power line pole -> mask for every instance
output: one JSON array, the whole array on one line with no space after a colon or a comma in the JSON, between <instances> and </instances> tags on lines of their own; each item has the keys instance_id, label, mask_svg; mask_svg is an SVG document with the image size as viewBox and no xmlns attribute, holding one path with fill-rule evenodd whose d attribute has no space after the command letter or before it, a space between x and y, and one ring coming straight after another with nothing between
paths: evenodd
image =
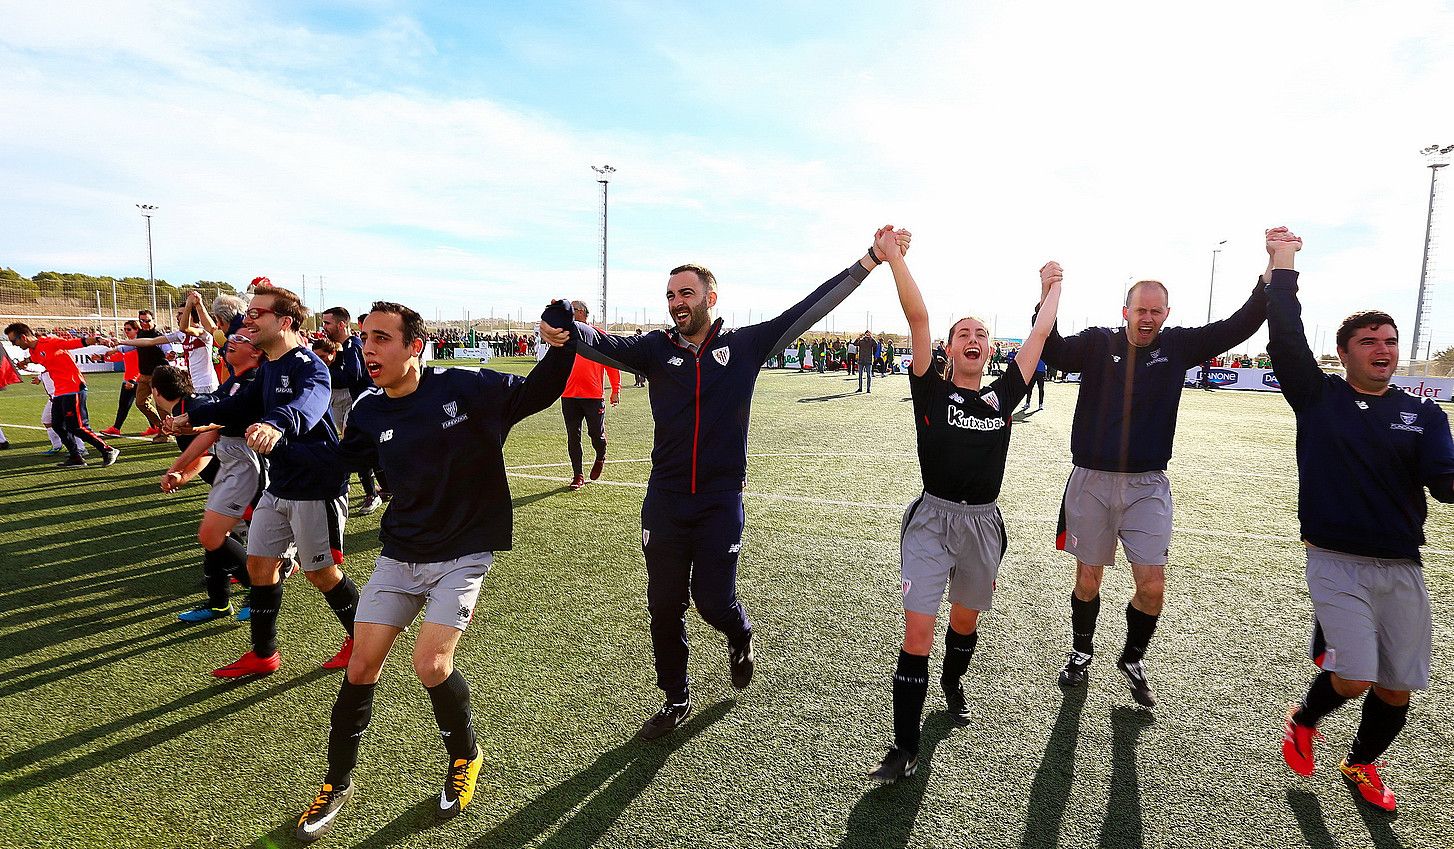
<instances>
[{"instance_id":1,"label":"power line pole","mask_svg":"<svg viewBox=\"0 0 1454 849\"><path fill-rule=\"evenodd\" d=\"M150 291L152 312L154 316L158 306L155 282L151 226L152 216L158 207L154 205L144 204L134 204L146 219Z\"/></svg>"}]
</instances>

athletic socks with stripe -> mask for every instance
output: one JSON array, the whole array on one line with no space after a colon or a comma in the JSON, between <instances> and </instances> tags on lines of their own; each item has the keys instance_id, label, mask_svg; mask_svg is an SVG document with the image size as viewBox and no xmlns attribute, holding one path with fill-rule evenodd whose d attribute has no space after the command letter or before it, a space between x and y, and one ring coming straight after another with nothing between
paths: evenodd
<instances>
[{"instance_id":1,"label":"athletic socks with stripe","mask_svg":"<svg viewBox=\"0 0 1454 849\"><path fill-rule=\"evenodd\" d=\"M927 692L928 656L912 655L900 649L896 671L893 678L893 704L895 747L917 756L919 751L922 712Z\"/></svg>"},{"instance_id":2,"label":"athletic socks with stripe","mask_svg":"<svg viewBox=\"0 0 1454 849\"><path fill-rule=\"evenodd\" d=\"M456 669L440 684L426 688L440 732L451 762L461 759L470 760L476 755L476 739L472 726L469 685Z\"/></svg>"},{"instance_id":3,"label":"athletic socks with stripe","mask_svg":"<svg viewBox=\"0 0 1454 849\"><path fill-rule=\"evenodd\" d=\"M346 574L332 589L323 593L325 599L350 637L353 637L356 607L359 597L358 589Z\"/></svg>"},{"instance_id":4,"label":"athletic socks with stripe","mask_svg":"<svg viewBox=\"0 0 1454 849\"><path fill-rule=\"evenodd\" d=\"M1127 629L1126 643L1120 659L1127 663L1135 663L1143 659L1156 628L1159 617L1139 611L1129 602L1126 609Z\"/></svg>"},{"instance_id":5,"label":"athletic socks with stripe","mask_svg":"<svg viewBox=\"0 0 1454 849\"><path fill-rule=\"evenodd\" d=\"M348 786L351 782L351 774L357 763L361 739L371 720L373 701L377 684L356 684L349 682L346 675L332 711L328 748L328 770L324 781L337 789Z\"/></svg>"},{"instance_id":6,"label":"athletic socks with stripe","mask_svg":"<svg viewBox=\"0 0 1454 849\"><path fill-rule=\"evenodd\" d=\"M1087 655L1093 654L1093 642L1100 606L1100 594L1088 601L1082 601L1072 592L1071 603L1073 639L1073 647L1075 651Z\"/></svg>"},{"instance_id":7,"label":"athletic socks with stripe","mask_svg":"<svg viewBox=\"0 0 1454 849\"><path fill-rule=\"evenodd\" d=\"M253 651L258 658L270 657L277 652L277 621L283 593L283 586L281 582L269 585L254 585L250 595L251 617L249 621Z\"/></svg>"},{"instance_id":8,"label":"athletic socks with stripe","mask_svg":"<svg viewBox=\"0 0 1454 849\"><path fill-rule=\"evenodd\" d=\"M230 606L230 567L228 554L223 548L204 550L203 568L209 607L216 611Z\"/></svg>"},{"instance_id":9,"label":"athletic socks with stripe","mask_svg":"<svg viewBox=\"0 0 1454 849\"><path fill-rule=\"evenodd\" d=\"M945 636L946 650L943 663L942 680L950 684L957 683L965 673L970 663L977 644L978 634L977 630L967 634L960 634L951 627L947 627Z\"/></svg>"}]
</instances>

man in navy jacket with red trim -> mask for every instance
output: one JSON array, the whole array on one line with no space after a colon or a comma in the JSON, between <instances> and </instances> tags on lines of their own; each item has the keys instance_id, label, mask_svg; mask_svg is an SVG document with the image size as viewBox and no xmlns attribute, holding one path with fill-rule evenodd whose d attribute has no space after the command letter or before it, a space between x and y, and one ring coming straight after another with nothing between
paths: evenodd
<instances>
[{"instance_id":1,"label":"man in navy jacket with red trim","mask_svg":"<svg viewBox=\"0 0 1454 849\"><path fill-rule=\"evenodd\" d=\"M880 262L871 251L776 318L731 331L710 316L717 300L717 283L710 270L695 264L672 269L665 296L675 327L638 336L614 336L582 330L577 350L582 356L646 376L655 429L651 473L642 509L642 544L648 575L647 593L658 686L666 693L666 704L643 725L639 736L651 740L679 726L690 712L685 615L691 599L704 620L727 636L733 686L741 690L750 682L754 666L752 626L737 595L736 576L744 519L742 495L746 479L748 425L753 389L764 362L839 305Z\"/></svg>"}]
</instances>

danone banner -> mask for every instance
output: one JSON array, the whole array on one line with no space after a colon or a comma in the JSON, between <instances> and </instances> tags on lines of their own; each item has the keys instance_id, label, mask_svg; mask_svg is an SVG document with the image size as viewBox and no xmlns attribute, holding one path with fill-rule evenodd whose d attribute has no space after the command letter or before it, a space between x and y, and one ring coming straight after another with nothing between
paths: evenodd
<instances>
[{"instance_id":1,"label":"danone banner","mask_svg":"<svg viewBox=\"0 0 1454 849\"><path fill-rule=\"evenodd\" d=\"M1280 391L1280 387L1273 369L1241 368L1212 368L1207 379L1216 388L1261 391ZM1412 396L1442 401L1454 400L1454 378L1442 377L1395 376L1390 382ZM1200 366L1187 370L1187 383L1199 383L1201 379Z\"/></svg>"}]
</instances>

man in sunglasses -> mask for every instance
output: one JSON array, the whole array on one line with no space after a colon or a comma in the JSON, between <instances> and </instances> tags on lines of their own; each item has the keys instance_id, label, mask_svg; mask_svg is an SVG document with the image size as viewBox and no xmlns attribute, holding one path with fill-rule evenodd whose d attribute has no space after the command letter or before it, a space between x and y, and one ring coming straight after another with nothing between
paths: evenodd
<instances>
[{"instance_id":1,"label":"man in sunglasses","mask_svg":"<svg viewBox=\"0 0 1454 849\"><path fill-rule=\"evenodd\" d=\"M270 673L278 669L277 621L282 598L281 562L293 546L307 579L322 593L348 635L342 648L323 668L344 669L350 659L358 589L343 572L342 535L347 514L346 475L340 468L274 461L269 467L270 480L254 511L248 540L247 567L252 584L250 629L253 648L234 663L213 671L214 676L228 678ZM299 330L308 312L295 293L283 288L258 287L244 316L243 331L267 357L257 378L236 394L166 422L170 430L181 434L206 423L245 427L246 445L264 457L283 444L298 448L338 446L338 439L330 414L331 384L327 367L305 344Z\"/></svg>"},{"instance_id":2,"label":"man in sunglasses","mask_svg":"<svg viewBox=\"0 0 1454 849\"><path fill-rule=\"evenodd\" d=\"M151 382L152 374L157 367L164 364L169 346L143 347L137 349L138 376L136 382L135 406L147 419L148 427L141 435L153 437L153 443L165 443L168 437L161 432L161 418L153 407ZM161 338L163 334L156 328L154 316L151 310L138 310L137 324L139 328L134 338L139 339Z\"/></svg>"}]
</instances>

